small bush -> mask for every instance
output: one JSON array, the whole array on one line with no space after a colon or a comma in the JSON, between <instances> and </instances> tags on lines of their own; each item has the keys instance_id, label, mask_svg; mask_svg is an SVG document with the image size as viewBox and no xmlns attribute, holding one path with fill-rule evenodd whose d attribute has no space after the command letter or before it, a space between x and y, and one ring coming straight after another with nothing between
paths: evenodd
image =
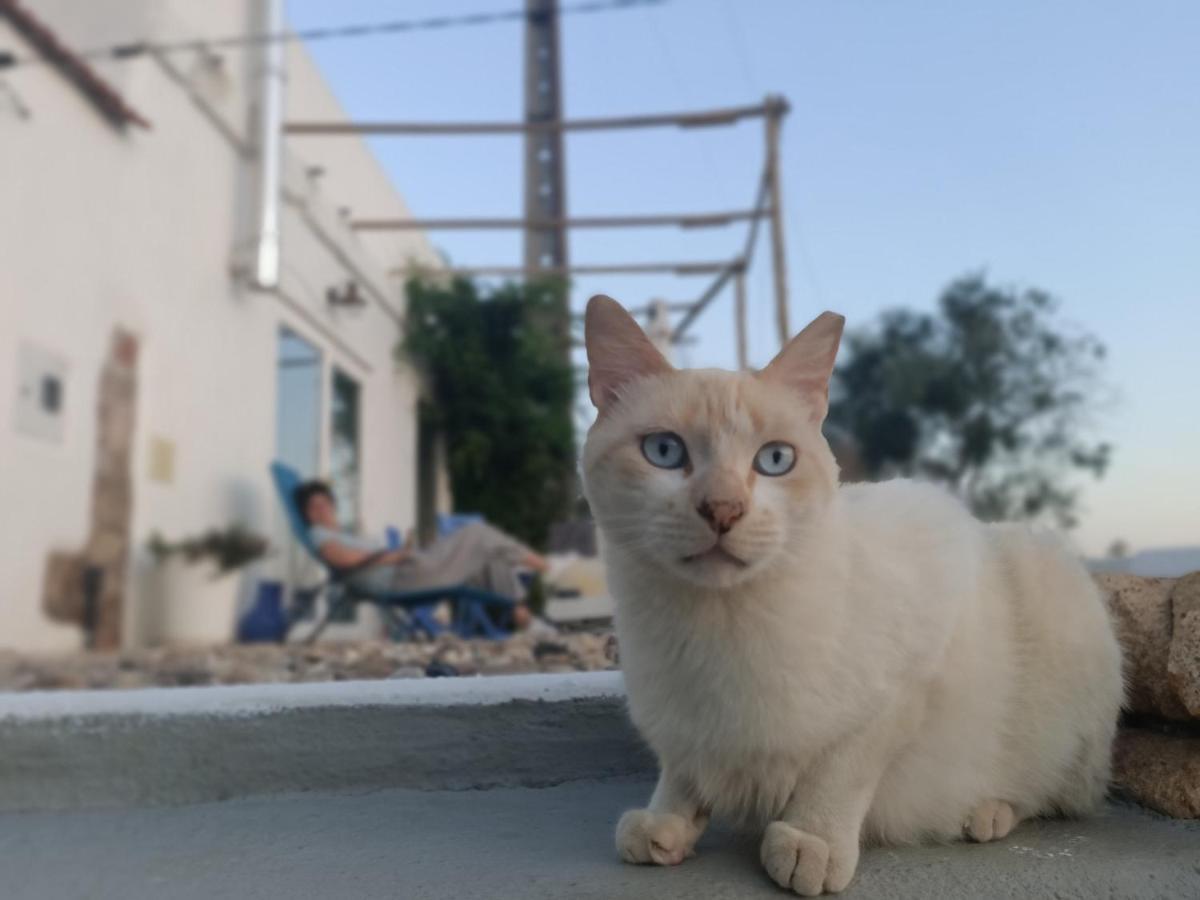
<instances>
[{"instance_id":1,"label":"small bush","mask_svg":"<svg viewBox=\"0 0 1200 900\"><path fill-rule=\"evenodd\" d=\"M181 554L188 563L193 564L208 560L212 561L222 574L239 569L265 556L270 546L266 539L236 524L224 530L212 529L198 536L170 543L157 533L150 538L149 549L157 561L161 562L175 554Z\"/></svg>"}]
</instances>

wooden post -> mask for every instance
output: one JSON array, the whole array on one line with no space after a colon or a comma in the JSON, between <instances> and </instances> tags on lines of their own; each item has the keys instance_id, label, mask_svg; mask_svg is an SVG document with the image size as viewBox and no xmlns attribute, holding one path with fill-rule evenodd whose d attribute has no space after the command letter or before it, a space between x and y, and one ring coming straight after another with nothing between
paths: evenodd
<instances>
[{"instance_id":1,"label":"wooden post","mask_svg":"<svg viewBox=\"0 0 1200 900\"><path fill-rule=\"evenodd\" d=\"M781 348L791 336L788 305L788 286L786 256L782 217L782 194L779 159L780 126L782 117L787 111L786 102L779 98L768 98L769 112L765 119L767 163L766 167L771 215L773 277L775 293L777 325Z\"/></svg>"},{"instance_id":2,"label":"wooden post","mask_svg":"<svg viewBox=\"0 0 1200 900\"><path fill-rule=\"evenodd\" d=\"M735 329L738 370L744 370L748 368L747 351L746 319L746 294L745 275L744 271L739 269L735 276Z\"/></svg>"},{"instance_id":3,"label":"wooden post","mask_svg":"<svg viewBox=\"0 0 1200 900\"><path fill-rule=\"evenodd\" d=\"M672 355L673 331L670 324L669 306L663 299L652 299L649 304L649 312L647 324L645 328L646 335L663 356L670 362Z\"/></svg>"}]
</instances>

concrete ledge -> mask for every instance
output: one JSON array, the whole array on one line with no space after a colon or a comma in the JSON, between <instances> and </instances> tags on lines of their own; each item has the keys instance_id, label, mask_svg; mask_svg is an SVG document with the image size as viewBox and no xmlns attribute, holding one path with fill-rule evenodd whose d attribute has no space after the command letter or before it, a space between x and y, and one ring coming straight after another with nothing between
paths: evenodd
<instances>
[{"instance_id":1,"label":"concrete ledge","mask_svg":"<svg viewBox=\"0 0 1200 900\"><path fill-rule=\"evenodd\" d=\"M0 813L0 895L5 900L208 900L213 898L379 900L719 900L795 900L767 877L759 862L757 834L739 836L715 825L702 839L696 857L675 868L623 865L613 847L613 828L622 811L646 802L653 780L578 781L540 790L504 788L481 792L384 791L263 797L171 808ZM1023 822L1005 841L867 850L844 900L1196 900L1200 895L1200 824L1172 821L1115 805L1103 815L1082 821Z\"/></svg>"},{"instance_id":2,"label":"concrete ledge","mask_svg":"<svg viewBox=\"0 0 1200 900\"><path fill-rule=\"evenodd\" d=\"M697 858L676 869L624 866L613 851L612 828L622 810L644 803L652 789L654 764L627 720L619 674L568 675L0 696L0 866L3 900L104 900L316 897L530 900L583 896L599 898L783 897L758 864L757 835L737 836L718 824L702 840ZM847 897L999 900L1016 897L1194 898L1200 896L1200 823L1171 821L1129 807L1111 806L1106 814L1081 821L1026 821L1003 842L868 850Z\"/></svg>"},{"instance_id":3,"label":"concrete ledge","mask_svg":"<svg viewBox=\"0 0 1200 900\"><path fill-rule=\"evenodd\" d=\"M654 773L654 762L625 716L623 685L618 672L456 679L25 694L0 697L0 810L45 810L113 806L177 805L261 794L394 788L456 790L498 787L543 787L568 781Z\"/></svg>"}]
</instances>

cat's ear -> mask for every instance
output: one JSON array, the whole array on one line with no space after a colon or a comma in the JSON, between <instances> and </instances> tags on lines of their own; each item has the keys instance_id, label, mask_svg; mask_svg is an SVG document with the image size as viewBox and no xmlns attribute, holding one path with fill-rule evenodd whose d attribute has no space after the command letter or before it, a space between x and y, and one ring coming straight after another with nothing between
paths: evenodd
<instances>
[{"instance_id":1,"label":"cat's ear","mask_svg":"<svg viewBox=\"0 0 1200 900\"><path fill-rule=\"evenodd\" d=\"M828 410L828 388L845 321L843 316L826 310L789 341L774 359L759 373L762 378L787 385L802 394L808 400L815 421L822 421Z\"/></svg>"},{"instance_id":2,"label":"cat's ear","mask_svg":"<svg viewBox=\"0 0 1200 900\"><path fill-rule=\"evenodd\" d=\"M591 297L585 312L585 342L589 365L588 382L591 400L602 414L617 398L622 387L635 379L672 370L671 366L649 339L634 319L619 303L604 294Z\"/></svg>"}]
</instances>

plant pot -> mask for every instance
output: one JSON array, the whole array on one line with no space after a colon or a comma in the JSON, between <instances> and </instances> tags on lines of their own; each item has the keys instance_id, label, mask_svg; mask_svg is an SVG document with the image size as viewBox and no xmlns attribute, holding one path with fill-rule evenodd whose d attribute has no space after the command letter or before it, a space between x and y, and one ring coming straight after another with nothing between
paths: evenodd
<instances>
[{"instance_id":1,"label":"plant pot","mask_svg":"<svg viewBox=\"0 0 1200 900\"><path fill-rule=\"evenodd\" d=\"M242 617L238 626L238 640L243 643L266 642L284 642L289 628L289 621L283 607L283 584L278 581L261 581L258 585L255 603Z\"/></svg>"},{"instance_id":2,"label":"plant pot","mask_svg":"<svg viewBox=\"0 0 1200 900\"><path fill-rule=\"evenodd\" d=\"M158 611L158 642L170 644L224 644L234 640L240 581L238 571L220 573L215 565L209 562L188 563L181 557L171 557L159 564L157 597Z\"/></svg>"}]
</instances>

